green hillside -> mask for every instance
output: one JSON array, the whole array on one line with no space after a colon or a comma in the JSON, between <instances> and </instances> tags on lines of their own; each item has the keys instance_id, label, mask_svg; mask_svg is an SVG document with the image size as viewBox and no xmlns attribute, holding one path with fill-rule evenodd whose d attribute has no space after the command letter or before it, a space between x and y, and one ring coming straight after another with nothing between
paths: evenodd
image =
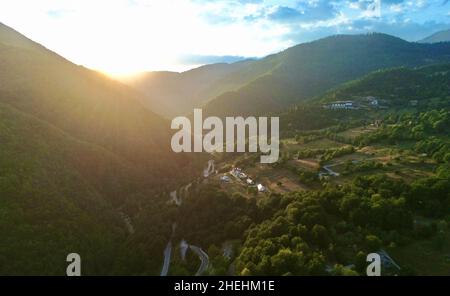
<instances>
[{"instance_id":1,"label":"green hillside","mask_svg":"<svg viewBox=\"0 0 450 296\"><path fill-rule=\"evenodd\" d=\"M164 221L155 220L148 225L134 225L135 234L132 239L138 239L140 243L130 243L127 225L121 215L130 216L133 223L137 222L142 207L152 217L166 201L165 194L178 183L192 178L192 171L198 175L200 168L184 155L175 155L170 148L170 123L143 106L141 94L131 88L88 69L75 65L11 29L0 24L0 212L1 245L0 250L0 274L14 274L65 275L66 258L70 252L80 253L83 261L82 274L155 274L160 267L160 255L166 231ZM161 235L161 240L148 239Z\"/></svg>"},{"instance_id":2,"label":"green hillside","mask_svg":"<svg viewBox=\"0 0 450 296\"><path fill-rule=\"evenodd\" d=\"M176 177L177 173L182 173L179 169L180 165L186 166L186 160L184 156L172 154L170 147L170 123L142 106L142 95L129 87L108 78L101 74L73 64L57 55L46 50L29 40L23 41L24 37L16 32L16 38L26 45L15 46L9 33L4 44L0 38L0 101L45 121L80 139L100 146L132 162L142 170L149 182L167 181L165 177L169 175ZM2 30L9 30L4 25Z\"/></svg>"},{"instance_id":3,"label":"green hillside","mask_svg":"<svg viewBox=\"0 0 450 296\"><path fill-rule=\"evenodd\" d=\"M376 70L394 67L413 67L450 61L450 44L423 44L408 42L392 36L376 33L365 35L338 35L295 46L284 51L259 60L251 60L228 64L208 65L182 73L164 72L143 73L140 77L124 81L149 95L147 103L156 107L159 113L171 118L175 115L191 113L194 107L204 106L204 111L211 115L255 115L279 111L325 91L347 81L355 79Z\"/></svg>"},{"instance_id":4,"label":"green hillside","mask_svg":"<svg viewBox=\"0 0 450 296\"><path fill-rule=\"evenodd\" d=\"M103 149L75 139L64 132L32 116L0 103L0 141L2 149L0 156L0 227L2 235L0 250L0 274L48 274L63 275L65 271L65 257L73 251L82 254L86 264L82 270L87 274L114 273L119 271L111 258L121 255L121 247L126 239L125 226L114 209L134 193L128 189L136 182L136 174L126 161Z\"/></svg>"},{"instance_id":5,"label":"green hillside","mask_svg":"<svg viewBox=\"0 0 450 296\"><path fill-rule=\"evenodd\" d=\"M320 95L312 98L280 114L281 125L280 130L285 134L292 134L294 130L303 131L326 128L332 126L345 125L349 122L356 121L370 121L383 116L382 114L408 111L427 110L446 108L450 107L450 64L441 64L412 69L406 68L397 68L375 71L359 79L350 81ZM361 104L360 109L350 110L336 110L325 108L323 106L336 101L348 101L353 101L356 105ZM366 97L376 97L380 106L374 107L368 106Z\"/></svg>"},{"instance_id":6,"label":"green hillside","mask_svg":"<svg viewBox=\"0 0 450 296\"><path fill-rule=\"evenodd\" d=\"M205 107L206 113L217 115L255 115L277 111L321 93L346 81L358 78L375 70L399 66L411 67L441 62L450 61L450 44L424 44L410 43L392 36L381 34L364 35L334 36L305 44L301 44L255 63L266 63L271 60L276 61L271 69L257 74L251 82L235 91L225 93L208 103ZM238 72L232 75L237 78L243 72Z\"/></svg>"},{"instance_id":7,"label":"green hillside","mask_svg":"<svg viewBox=\"0 0 450 296\"><path fill-rule=\"evenodd\" d=\"M352 81L330 91L325 95L320 98L324 103L335 100L343 100L367 96L373 96L378 98L383 101L386 105L390 106L405 107L410 106L412 101L417 101L417 105L424 107L435 108L441 106L448 106L450 99L450 83L450 64L441 64L414 69L402 68L389 69L377 71L357 80Z\"/></svg>"}]
</instances>

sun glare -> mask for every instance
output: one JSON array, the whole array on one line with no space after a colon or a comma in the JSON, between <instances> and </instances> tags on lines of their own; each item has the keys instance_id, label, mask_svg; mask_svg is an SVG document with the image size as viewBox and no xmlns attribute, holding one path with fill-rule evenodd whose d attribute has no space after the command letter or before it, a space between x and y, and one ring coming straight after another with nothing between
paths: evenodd
<instances>
[{"instance_id":1,"label":"sun glare","mask_svg":"<svg viewBox=\"0 0 450 296\"><path fill-rule=\"evenodd\" d=\"M51 1L32 5L31 9L23 10L31 2L23 0L17 0L0 10L0 19L17 30L74 62L113 76L131 75L137 72L165 70L181 72L198 65L180 64L180 57L187 55L221 56L228 55L251 56L261 56L278 51L289 45L284 42L273 42L286 30L282 25L266 26L258 22L251 25L238 23L228 24L215 23L211 25L204 17L207 8L213 12L223 9L217 4L201 5L191 0L176 0L176 5L168 1L86 1L64 2Z\"/></svg>"}]
</instances>

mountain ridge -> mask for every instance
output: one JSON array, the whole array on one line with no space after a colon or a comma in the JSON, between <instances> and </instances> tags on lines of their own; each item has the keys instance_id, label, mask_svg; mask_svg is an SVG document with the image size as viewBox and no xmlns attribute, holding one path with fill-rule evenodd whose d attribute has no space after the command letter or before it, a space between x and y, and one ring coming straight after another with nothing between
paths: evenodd
<instances>
[{"instance_id":1,"label":"mountain ridge","mask_svg":"<svg viewBox=\"0 0 450 296\"><path fill-rule=\"evenodd\" d=\"M88 142L94 143L120 155L145 170L156 171L149 168L155 166L170 171L169 166L175 169L177 160L183 162L185 157L178 155L171 155L170 143L170 122L144 107L142 102L144 95L127 85L109 78L105 75L74 64L55 53L46 50L38 44L22 35L13 36L17 32L4 26L2 31L8 33L8 40L20 40L21 46L7 45L13 41L4 42L0 37L0 76L2 80L0 87L0 101L8 104L26 113L33 115L58 127L76 137ZM170 155L169 162L162 164L160 156L155 157L151 155ZM155 180L160 177L155 173Z\"/></svg>"},{"instance_id":2,"label":"mountain ridge","mask_svg":"<svg viewBox=\"0 0 450 296\"><path fill-rule=\"evenodd\" d=\"M258 115L279 111L315 96L342 83L352 80L376 70L402 66L412 67L450 61L450 44L421 44L407 41L397 37L382 33L371 33L355 35L334 35L306 43L298 44L278 53L256 60L244 61L226 65L207 65L184 73L174 74L160 74L156 84L152 84L152 76L143 77L140 83L132 85L153 97L149 102L159 102L164 106L158 109L158 113L170 118L176 115L190 114L195 107L202 107L206 115L228 116L247 115ZM197 80L190 78L188 74L200 71L211 74L207 80ZM221 66L229 68L230 72L224 71L218 75L208 69ZM173 91L182 89L182 92ZM163 75L171 77L166 79Z\"/></svg>"},{"instance_id":3,"label":"mountain ridge","mask_svg":"<svg viewBox=\"0 0 450 296\"><path fill-rule=\"evenodd\" d=\"M446 30L445 30L437 32L423 39L418 41L420 43L429 43L446 42L450 42L450 29Z\"/></svg>"},{"instance_id":4,"label":"mountain ridge","mask_svg":"<svg viewBox=\"0 0 450 296\"><path fill-rule=\"evenodd\" d=\"M337 35L292 47L275 56L280 61L272 70L257 78L236 91L225 93L208 102L204 107L207 114L220 116L237 115L259 115L268 112L279 111L296 103L315 96L339 84L359 77L379 69L401 66L412 67L450 61L450 44L437 44L433 45L412 43L390 35L378 33L361 35Z\"/></svg>"},{"instance_id":5,"label":"mountain ridge","mask_svg":"<svg viewBox=\"0 0 450 296\"><path fill-rule=\"evenodd\" d=\"M74 64L4 25L0 25L0 141L2 149L0 156L0 209L0 230L6 242L0 245L0 274L35 275L65 275L66 255L77 251L83 257L83 274L152 274L159 268L159 259L147 260L141 249L129 245L129 233L121 215L137 215L141 206L150 212L150 217L166 203L165 194L177 184L192 177L192 171L200 171L188 156L173 153L170 147L170 123L142 105L143 95L126 85L109 78L102 74ZM145 226L145 234L162 239L145 242L145 251L155 254L160 252L166 231L163 220ZM141 262L141 268L131 267L127 262Z\"/></svg>"}]
</instances>

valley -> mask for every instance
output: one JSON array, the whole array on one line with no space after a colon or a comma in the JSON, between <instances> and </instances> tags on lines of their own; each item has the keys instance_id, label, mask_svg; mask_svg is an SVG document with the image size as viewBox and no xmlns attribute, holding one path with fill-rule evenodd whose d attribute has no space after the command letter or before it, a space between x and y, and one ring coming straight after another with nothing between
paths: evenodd
<instances>
[{"instance_id":1,"label":"valley","mask_svg":"<svg viewBox=\"0 0 450 296\"><path fill-rule=\"evenodd\" d=\"M216 195L220 192L232 198L243 198L242 203L259 204L273 200L276 196L281 199L295 196L302 192L306 196L336 188L345 188L357 180L370 180L370 178L379 178L381 182L393 182L399 186L417 186L422 180L439 178L440 173L436 173L441 161L435 159L432 155L424 153L407 140L400 140L395 143L374 142L369 145L359 144L378 133L395 128L400 125L382 125L377 127L373 124L338 131L334 134L328 133L304 144L304 137L282 139L281 160L274 164L260 164L257 156L247 153L243 153L230 159L227 155L215 154L217 174L193 186L200 192L206 187L214 189ZM400 234L401 240L394 239L383 248L404 269L385 271L404 274L416 272L422 275L422 265L412 259L412 257L421 255L421 248L413 251L405 240L410 234ZM236 275L234 266L242 257L224 257L218 245L207 249L214 256L206 273L213 274L229 274ZM433 262L442 267L434 271L426 268L428 274L445 274L444 269L449 267L445 251L446 239L443 239L442 246L437 248L434 244L428 244L426 253L435 258ZM418 243L424 242L420 228L424 226L417 221L423 214L421 204L410 220L413 238L407 238ZM450 233L447 227L448 221L432 218L426 223L427 227L437 224L445 237ZM248 239L241 237L233 247L233 254L241 255ZM175 258L175 271L183 270L196 261L179 262ZM323 263L328 267L321 271L317 270L318 274L334 273L333 261ZM184 201L189 206L198 202L194 194ZM381 244L391 239L383 235L379 239ZM408 253L411 258L399 253L403 249L408 249ZM232 234L223 238L227 241L237 238ZM257 184L261 184L267 189L263 191L258 190ZM398 229L393 220L393 225L388 228ZM352 272L344 268L341 272ZM199 240L204 246L205 240ZM358 262L353 261L356 267ZM355 252L348 250L344 252Z\"/></svg>"},{"instance_id":2,"label":"valley","mask_svg":"<svg viewBox=\"0 0 450 296\"><path fill-rule=\"evenodd\" d=\"M83 263L83 275L183 275L284 276L309 275L365 275L367 253L383 254L383 275L447 275L450 268L450 67L450 44L446 42L425 44L407 41L386 34L338 35L300 44L270 56L227 64L206 65L183 73L161 72L146 73L138 80L121 82L73 63L0 23L0 275L64 275L67 253L79 252ZM280 147L275 160L264 163L265 154L249 148L254 138L241 137L240 147L228 140L229 149L194 149L195 153L172 150L170 116L184 115L187 121L195 107L202 107L206 116L256 116L271 117L280 137L272 148ZM191 140L190 127L185 136Z\"/></svg>"},{"instance_id":3,"label":"valley","mask_svg":"<svg viewBox=\"0 0 450 296\"><path fill-rule=\"evenodd\" d=\"M256 153L214 153L217 174L194 186L195 193L185 200L186 213L195 212L204 207L214 214L198 217L195 227L184 230L184 238L211 246L205 250L210 258L210 265L205 274L242 275L290 274L313 275L355 275L363 270L363 252L378 250L397 265L386 263L382 272L392 275L445 275L450 263L447 257L449 228L448 213L448 156L449 134L445 126L449 119L448 108L436 109L428 104L432 101L436 102L434 83L429 83L430 93L424 87L420 106L398 105L387 109L359 110L332 110L326 124L317 129L301 126L301 115L315 108L312 101L310 106L296 108L280 118L286 128L280 143L280 160L272 164L261 164ZM193 274L192 261L181 262L175 259L174 274ZM223 243L234 240L231 257L221 250ZM366 83L363 79L350 86L359 92L359 83ZM429 264L418 258L425 255L430 259ZM215 203L211 209L211 204L215 199L222 200L222 205ZM316 102L323 102L330 94L326 94ZM213 235L219 228L226 233ZM429 73L433 67L419 70ZM214 206L221 207L220 212L215 212ZM290 265L292 261L301 263Z\"/></svg>"}]
</instances>

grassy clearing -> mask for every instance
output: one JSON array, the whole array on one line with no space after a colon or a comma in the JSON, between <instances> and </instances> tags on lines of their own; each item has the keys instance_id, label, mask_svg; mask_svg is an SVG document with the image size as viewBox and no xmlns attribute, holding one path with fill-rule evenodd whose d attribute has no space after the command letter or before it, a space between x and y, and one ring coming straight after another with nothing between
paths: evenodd
<instances>
[{"instance_id":1,"label":"grassy clearing","mask_svg":"<svg viewBox=\"0 0 450 296\"><path fill-rule=\"evenodd\" d=\"M302 191L309 189L304 185L299 183L298 176L291 172L290 170L282 168L273 168L267 165L257 164L256 166L246 169L246 172L255 180L267 187L271 192L282 193L294 191Z\"/></svg>"},{"instance_id":2,"label":"grassy clearing","mask_svg":"<svg viewBox=\"0 0 450 296\"><path fill-rule=\"evenodd\" d=\"M347 130L342 132L338 134L338 136L343 137L347 139L354 139L364 134L376 131L378 128L374 126L368 126L366 127L359 127Z\"/></svg>"},{"instance_id":3,"label":"grassy clearing","mask_svg":"<svg viewBox=\"0 0 450 296\"><path fill-rule=\"evenodd\" d=\"M321 139L309 142L304 144L300 144L294 139L287 139L282 141L283 145L282 150L284 152L295 152L299 150L306 149L321 149L338 148L344 146L345 146L345 144L324 138Z\"/></svg>"},{"instance_id":4,"label":"grassy clearing","mask_svg":"<svg viewBox=\"0 0 450 296\"><path fill-rule=\"evenodd\" d=\"M315 158L308 158L304 159L294 159L289 161L288 164L299 169L303 171L317 171L320 167L319 160Z\"/></svg>"}]
</instances>

